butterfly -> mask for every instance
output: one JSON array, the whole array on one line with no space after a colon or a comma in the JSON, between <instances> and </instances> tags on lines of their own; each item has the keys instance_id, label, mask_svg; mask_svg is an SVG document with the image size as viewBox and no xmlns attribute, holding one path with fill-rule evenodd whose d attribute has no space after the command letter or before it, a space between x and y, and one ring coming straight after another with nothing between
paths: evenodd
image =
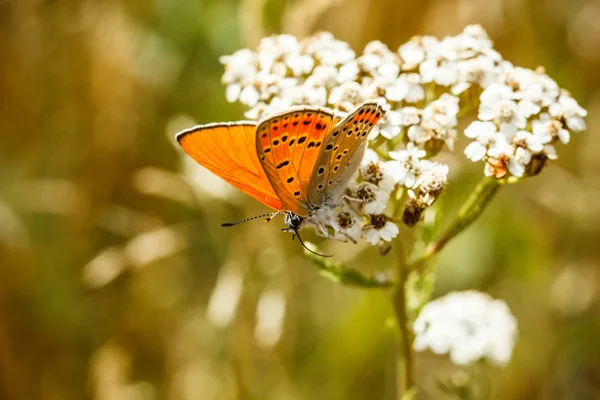
<instances>
[{"instance_id":1,"label":"butterfly","mask_svg":"<svg viewBox=\"0 0 600 400\"><path fill-rule=\"evenodd\" d=\"M343 200L347 184L359 167L364 154L370 131L387 110L387 105L374 101L367 101L352 111L344 118L336 117L333 111L325 108L308 106L294 107L266 118L258 122L244 121L201 125L177 133L176 138L183 150L197 162L230 184L276 211L222 226L228 226L267 216L269 220L276 215L284 214L285 232L291 232L300 239L297 232L303 226L314 226L318 235L332 238L327 228L332 226L335 210Z\"/></svg>"}]
</instances>

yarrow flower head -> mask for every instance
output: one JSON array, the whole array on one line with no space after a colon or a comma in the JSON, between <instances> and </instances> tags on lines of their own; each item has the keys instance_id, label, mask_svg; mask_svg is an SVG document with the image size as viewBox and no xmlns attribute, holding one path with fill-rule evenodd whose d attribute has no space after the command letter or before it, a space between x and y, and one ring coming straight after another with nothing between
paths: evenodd
<instances>
[{"instance_id":1,"label":"yarrow flower head","mask_svg":"<svg viewBox=\"0 0 600 400\"><path fill-rule=\"evenodd\" d=\"M492 83L481 93L478 116L479 120L471 123L465 130L465 136L475 140L465 148L465 155L473 161L483 160L485 164L485 175L501 178L511 175L518 178L538 174L545 161L558 158L555 146L559 141L565 144L570 141L570 132L580 132L586 129L584 118L587 114L567 92L559 90L557 84L541 70L533 71L516 67L509 69L504 66L503 81Z\"/></svg>"},{"instance_id":2,"label":"yarrow flower head","mask_svg":"<svg viewBox=\"0 0 600 400\"><path fill-rule=\"evenodd\" d=\"M432 206L447 185L449 167L433 159L442 151L453 151L459 135L458 117L471 109L477 109L477 119L464 128L464 136L471 141L463 151L468 160L484 163L484 174L498 179L527 177L538 174L546 163L557 158L556 144L568 144L572 133L584 131L586 111L540 68L533 70L514 66L493 49L493 43L480 25L470 25L457 35L440 39L429 36L416 36L395 50L379 41L371 41L358 56L350 46L325 31L301 40L288 34L263 38L256 51L243 49L220 59L226 69L221 81L226 85L227 101L239 101L248 107L246 118L258 120L296 105L328 107L342 118L365 101L375 100L387 103L387 110L370 132L364 160L348 186L344 199L334 213L325 218L325 226L317 226L317 233L343 240L357 241L363 239L372 244L389 240L398 234L399 211L403 211L401 221L408 226L418 224L425 209Z\"/></svg>"},{"instance_id":3,"label":"yarrow flower head","mask_svg":"<svg viewBox=\"0 0 600 400\"><path fill-rule=\"evenodd\" d=\"M418 351L423 351L428 349L437 354L449 354L451 360L454 364L461 365L471 364L483 359L495 365L506 365L511 359L513 350L518 334L516 320L505 303L500 300L495 300L485 294L474 291L452 293L426 304L421 311L414 324L415 337L414 348Z\"/></svg>"}]
</instances>

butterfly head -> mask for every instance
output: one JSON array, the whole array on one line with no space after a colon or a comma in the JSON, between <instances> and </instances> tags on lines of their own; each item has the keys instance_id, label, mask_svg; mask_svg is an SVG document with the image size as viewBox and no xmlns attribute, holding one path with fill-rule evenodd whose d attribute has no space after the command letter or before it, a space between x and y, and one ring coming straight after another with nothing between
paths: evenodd
<instances>
[{"instance_id":1,"label":"butterfly head","mask_svg":"<svg viewBox=\"0 0 600 400\"><path fill-rule=\"evenodd\" d=\"M296 237L298 231L301 227L304 220L304 218L288 210L284 215L284 223L288 226L282 230L285 232L292 232Z\"/></svg>"},{"instance_id":2,"label":"butterfly head","mask_svg":"<svg viewBox=\"0 0 600 400\"><path fill-rule=\"evenodd\" d=\"M303 217L296 214L290 211L286 211L284 215L284 221L287 227L282 229L283 232L292 232L292 239L297 237L303 247L309 252L315 255L323 257L332 257L332 255L326 255L317 253L306 246L299 234L299 230L302 226L302 224L306 221Z\"/></svg>"}]
</instances>

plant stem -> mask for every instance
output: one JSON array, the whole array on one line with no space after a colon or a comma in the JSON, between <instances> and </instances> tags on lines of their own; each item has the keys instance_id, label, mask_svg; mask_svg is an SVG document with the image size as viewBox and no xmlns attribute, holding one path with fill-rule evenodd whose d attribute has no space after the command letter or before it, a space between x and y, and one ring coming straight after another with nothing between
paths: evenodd
<instances>
[{"instance_id":1,"label":"plant stem","mask_svg":"<svg viewBox=\"0 0 600 400\"><path fill-rule=\"evenodd\" d=\"M501 186L502 182L492 177L484 177L467 200L460 209L456 218L452 224L443 232L439 238L427 246L422 256L416 260L410 263L409 268L419 268L442 250L449 241L460 233L474 222L482 213L494 197L498 190Z\"/></svg>"},{"instance_id":2,"label":"plant stem","mask_svg":"<svg viewBox=\"0 0 600 400\"><path fill-rule=\"evenodd\" d=\"M407 311L406 286L407 279L410 272L407 267L406 260L401 239L398 237L395 241L395 246L397 269L397 284L394 293L393 301L398 325L401 336L401 348L398 357L398 377L397 386L398 399L401 399L404 394L412 390L415 381L414 374L415 363L414 360L413 339L413 334Z\"/></svg>"}]
</instances>

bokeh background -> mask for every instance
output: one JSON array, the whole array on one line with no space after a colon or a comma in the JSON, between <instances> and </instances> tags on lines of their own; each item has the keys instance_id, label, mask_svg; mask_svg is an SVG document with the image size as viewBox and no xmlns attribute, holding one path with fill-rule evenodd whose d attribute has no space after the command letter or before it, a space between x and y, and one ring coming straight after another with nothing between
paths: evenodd
<instances>
[{"instance_id":1,"label":"bokeh background","mask_svg":"<svg viewBox=\"0 0 600 400\"><path fill-rule=\"evenodd\" d=\"M246 46L254 48L262 36L282 32L304 35L326 29L360 53L367 42L378 38L394 49L415 34L455 35L468 23L482 23L505 58L529 69L541 65L589 111L588 132L574 137L568 146L559 148L560 159L535 178L504 189L479 221L447 247L439 259L435 295L473 287L505 300L519 319L520 339L508 368L483 367L481 378L493 399L600 399L600 107L600 2L596 0L427 0L413 1L375 0L210 0L98 1L0 0L0 400L61 399L137 400L142 399L392 399L395 391L395 333L388 322L392 311L387 293L343 287L321 277L290 236L279 233L280 222L247 224L225 230L219 223L265 212L265 207L225 185L186 158L173 140L174 132L194 124L242 118L243 108L225 102L218 57ZM440 208L442 217L449 218L482 175L481 166L461 162L462 143L453 163L451 182ZM393 257L380 257L373 248L328 242L320 244L348 265L366 271L388 271ZM424 399L445 397L435 388L435 376L449 376L453 367L442 357L418 354L418 382Z\"/></svg>"}]
</instances>

